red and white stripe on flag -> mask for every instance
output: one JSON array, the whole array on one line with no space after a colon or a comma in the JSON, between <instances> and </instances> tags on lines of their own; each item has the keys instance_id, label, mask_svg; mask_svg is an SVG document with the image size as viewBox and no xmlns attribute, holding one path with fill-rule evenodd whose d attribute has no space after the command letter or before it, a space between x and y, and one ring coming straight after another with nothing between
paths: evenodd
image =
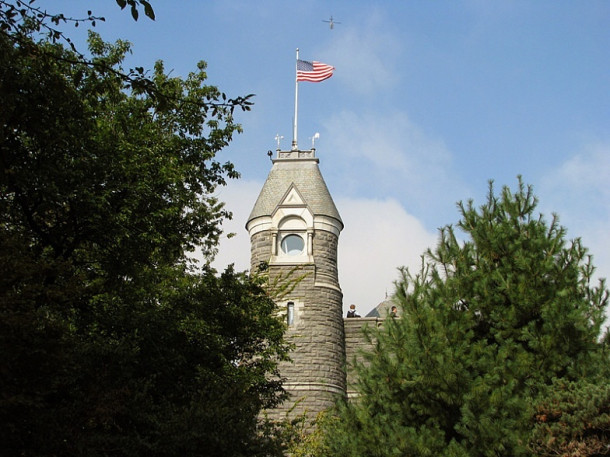
<instances>
[{"instance_id":1,"label":"red and white stripe on flag","mask_svg":"<svg viewBox=\"0 0 610 457\"><path fill-rule=\"evenodd\" d=\"M331 77L335 68L330 65L315 61L311 62L302 60L297 60L297 81L320 82Z\"/></svg>"}]
</instances>

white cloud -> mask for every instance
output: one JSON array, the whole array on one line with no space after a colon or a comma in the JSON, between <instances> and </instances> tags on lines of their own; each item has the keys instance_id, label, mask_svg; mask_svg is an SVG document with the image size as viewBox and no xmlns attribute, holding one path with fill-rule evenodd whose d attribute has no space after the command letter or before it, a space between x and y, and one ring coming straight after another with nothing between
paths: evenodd
<instances>
[{"instance_id":1,"label":"white cloud","mask_svg":"<svg viewBox=\"0 0 610 457\"><path fill-rule=\"evenodd\" d=\"M386 113L382 115L367 113L360 114L344 111L330 118L325 124L327 143L323 149L331 151L324 159L324 166L329 168L332 178L331 187L338 187L343 195L374 198L396 198L412 213L431 223L434 229L451 221L439 219L442 214L454 214L455 195L467 198L469 194L453 169L452 155L441 139L430 136L410 121L407 115L400 112Z\"/></svg>"},{"instance_id":2,"label":"white cloud","mask_svg":"<svg viewBox=\"0 0 610 457\"><path fill-rule=\"evenodd\" d=\"M233 220L223 222L224 234L220 240L219 251L212 265L221 272L229 264L234 264L237 271L250 270L250 239L245 227L248 217L262 188L263 182L252 180L240 180L231 182L218 193L218 198L226 203L226 208L233 213ZM225 234L234 233L234 237L228 238Z\"/></svg>"},{"instance_id":3,"label":"white cloud","mask_svg":"<svg viewBox=\"0 0 610 457\"><path fill-rule=\"evenodd\" d=\"M394 290L393 282L398 279L397 267L404 266L417 271L421 264L421 256L427 247L433 246L436 242L436 234L428 232L415 217L407 213L398 201L394 199L379 200L369 199L337 198L336 202L345 226L339 241L339 270L340 284L344 294L344 312L351 303L355 303L362 316L386 298L385 293L391 294Z\"/></svg>"},{"instance_id":4,"label":"white cloud","mask_svg":"<svg viewBox=\"0 0 610 457\"><path fill-rule=\"evenodd\" d=\"M547 190L552 191L558 202L563 202L584 215L585 212L591 214L601 210L607 214L610 212L610 187L608 183L610 176L610 144L595 143L583 147L581 151L550 172L543 181L543 185Z\"/></svg>"},{"instance_id":5,"label":"white cloud","mask_svg":"<svg viewBox=\"0 0 610 457\"><path fill-rule=\"evenodd\" d=\"M597 268L597 277L610 278L610 239L609 235L610 219L610 186L608 182L610 178L610 143L596 142L586 145L575 155L548 173L542 180L540 189L541 205L545 213L555 212L560 216L560 221L568 230L569 238L581 237L584 245L588 247L593 255L593 263Z\"/></svg>"}]
</instances>

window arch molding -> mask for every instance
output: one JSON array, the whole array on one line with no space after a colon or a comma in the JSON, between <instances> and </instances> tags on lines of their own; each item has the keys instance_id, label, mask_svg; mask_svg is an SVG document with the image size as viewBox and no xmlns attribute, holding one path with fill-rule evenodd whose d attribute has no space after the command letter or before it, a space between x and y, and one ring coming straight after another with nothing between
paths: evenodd
<instances>
[{"instance_id":1,"label":"window arch molding","mask_svg":"<svg viewBox=\"0 0 610 457\"><path fill-rule=\"evenodd\" d=\"M303 218L298 215L287 215L279 221L278 225L278 229L282 231L305 231L307 227L307 223Z\"/></svg>"},{"instance_id":2,"label":"window arch molding","mask_svg":"<svg viewBox=\"0 0 610 457\"><path fill-rule=\"evenodd\" d=\"M299 214L289 213L278 219L276 229L272 230L272 261L277 261L283 263L304 263L313 261L313 229L312 224L308 224L308 221Z\"/></svg>"}]
</instances>

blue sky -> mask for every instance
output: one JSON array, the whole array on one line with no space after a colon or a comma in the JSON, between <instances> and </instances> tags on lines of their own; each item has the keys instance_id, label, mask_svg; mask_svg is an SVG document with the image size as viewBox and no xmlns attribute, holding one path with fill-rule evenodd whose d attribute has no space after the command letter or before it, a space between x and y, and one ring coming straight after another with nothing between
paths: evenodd
<instances>
[{"instance_id":1,"label":"blue sky","mask_svg":"<svg viewBox=\"0 0 610 457\"><path fill-rule=\"evenodd\" d=\"M439 227L459 220L455 202L471 199L483 204L489 180L514 187L520 174L540 199L539 209L548 219L556 212L571 238L581 237L593 255L600 277L610 276L610 110L610 2L602 0L574 1L485 1L481 0L374 2L358 0L286 0L152 1L157 18L154 22L142 16L136 23L112 1L83 2L38 0L39 4L79 17L87 8L107 18L95 28L108 41L122 38L134 43L128 65L150 67L160 58L173 74L185 76L201 60L207 61L209 81L231 96L255 93L253 111L236 115L244 130L219 157L234 162L243 177L218 193L236 217L225 227L238 235L222 242L216 264L219 268L232 261L240 270L249 268L249 241L244 224L272 164L265 153L276 148L275 134L283 135L282 148L290 148L294 107L294 71L296 47L302 59L321 61L336 66L335 76L321 83L299 83L299 148L309 149L314 132L321 134L316 146L322 172L345 224L339 243L340 282L344 293L344 308L354 302L364 314L391 293L399 265L417 268L423 250L436 242ZM70 28L69 32L78 42L84 31ZM331 30L325 22L332 15L339 23Z\"/></svg>"}]
</instances>

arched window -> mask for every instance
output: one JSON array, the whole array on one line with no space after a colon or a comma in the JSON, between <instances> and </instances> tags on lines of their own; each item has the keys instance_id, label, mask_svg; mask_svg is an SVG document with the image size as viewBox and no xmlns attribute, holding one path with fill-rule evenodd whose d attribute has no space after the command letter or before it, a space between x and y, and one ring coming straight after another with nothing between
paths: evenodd
<instances>
[{"instance_id":1,"label":"arched window","mask_svg":"<svg viewBox=\"0 0 610 457\"><path fill-rule=\"evenodd\" d=\"M274 255L278 255L281 257L291 257L285 261L292 261L301 262L305 260L310 253L308 246L309 241L306 222L302 217L291 215L282 219L278 225L278 231L273 242L274 244Z\"/></svg>"},{"instance_id":2,"label":"arched window","mask_svg":"<svg viewBox=\"0 0 610 457\"><path fill-rule=\"evenodd\" d=\"M289 234L282 237L281 244L281 248L282 252L290 256L302 254L304 249L305 245L304 239L300 235L296 234Z\"/></svg>"}]
</instances>

